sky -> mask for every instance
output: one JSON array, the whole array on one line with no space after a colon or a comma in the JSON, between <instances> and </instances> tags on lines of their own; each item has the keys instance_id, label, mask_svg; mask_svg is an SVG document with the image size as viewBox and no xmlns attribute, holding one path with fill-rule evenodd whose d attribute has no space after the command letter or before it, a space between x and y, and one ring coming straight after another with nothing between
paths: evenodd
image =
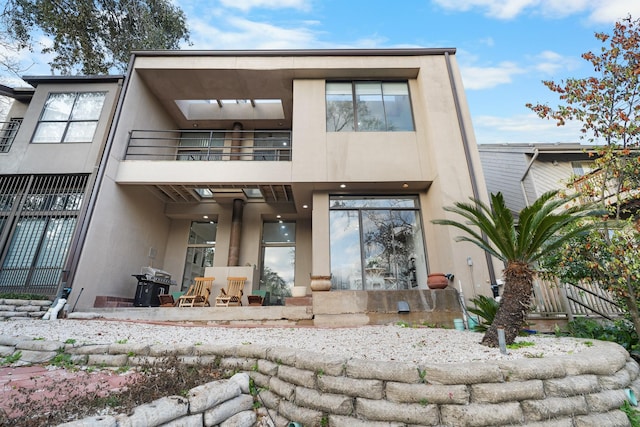
<instances>
[{"instance_id":1,"label":"sky","mask_svg":"<svg viewBox=\"0 0 640 427\"><path fill-rule=\"evenodd\" d=\"M183 49L325 49L348 48L457 48L456 57L461 73L478 144L499 143L581 142L578 123L557 128L554 122L541 119L525 107L526 103L546 103L553 107L558 106L559 98L542 84L543 79L561 82L566 79L595 75L592 66L580 56L587 51L597 52L604 45L593 36L597 32L612 33L615 22L630 15L634 18L640 17L640 0L290 0L171 0L186 13L192 44ZM30 55L24 60L35 62L28 71L29 75L50 74L46 57Z\"/></svg>"}]
</instances>

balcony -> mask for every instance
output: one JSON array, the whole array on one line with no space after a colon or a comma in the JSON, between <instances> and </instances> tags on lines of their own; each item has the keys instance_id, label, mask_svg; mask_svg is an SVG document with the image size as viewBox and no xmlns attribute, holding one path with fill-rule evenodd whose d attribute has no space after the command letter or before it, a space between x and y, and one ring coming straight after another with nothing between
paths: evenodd
<instances>
[{"instance_id":1,"label":"balcony","mask_svg":"<svg viewBox=\"0 0 640 427\"><path fill-rule=\"evenodd\" d=\"M253 130L249 131L227 130L131 130L124 160L197 161L291 161L291 131L285 131Z\"/></svg>"},{"instance_id":2,"label":"balcony","mask_svg":"<svg viewBox=\"0 0 640 427\"><path fill-rule=\"evenodd\" d=\"M640 189L631 187L627 184L622 185L617 178L610 175L606 177L605 170L601 169L597 169L589 173L574 180L572 184L574 190L580 194L578 199L581 204L595 203L603 201L607 205L615 205L619 203L623 206L636 210L640 207L638 203L638 198L640 194Z\"/></svg>"},{"instance_id":3,"label":"balcony","mask_svg":"<svg viewBox=\"0 0 640 427\"><path fill-rule=\"evenodd\" d=\"M18 131L22 122L22 118L14 118L7 122L0 122L0 153L5 153L9 152Z\"/></svg>"}]
</instances>

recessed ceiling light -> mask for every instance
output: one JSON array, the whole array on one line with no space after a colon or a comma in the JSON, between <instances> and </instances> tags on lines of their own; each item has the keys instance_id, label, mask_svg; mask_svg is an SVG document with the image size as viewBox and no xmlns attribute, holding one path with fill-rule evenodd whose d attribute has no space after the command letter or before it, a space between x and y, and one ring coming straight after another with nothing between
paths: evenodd
<instances>
[{"instance_id":1,"label":"recessed ceiling light","mask_svg":"<svg viewBox=\"0 0 640 427\"><path fill-rule=\"evenodd\" d=\"M204 214L203 219L208 219L209 218L206 214L205 216Z\"/></svg>"},{"instance_id":2,"label":"recessed ceiling light","mask_svg":"<svg viewBox=\"0 0 640 427\"><path fill-rule=\"evenodd\" d=\"M308 204L307 206L306 204L302 206L304 208L302 209L307 209L308 208Z\"/></svg>"},{"instance_id":3,"label":"recessed ceiling light","mask_svg":"<svg viewBox=\"0 0 640 427\"><path fill-rule=\"evenodd\" d=\"M279 213L277 216L276 214L276 218L279 218L277 219L281 218L281 216Z\"/></svg>"},{"instance_id":4,"label":"recessed ceiling light","mask_svg":"<svg viewBox=\"0 0 640 427\"><path fill-rule=\"evenodd\" d=\"M340 188L346 188L346 184L340 184Z\"/></svg>"}]
</instances>

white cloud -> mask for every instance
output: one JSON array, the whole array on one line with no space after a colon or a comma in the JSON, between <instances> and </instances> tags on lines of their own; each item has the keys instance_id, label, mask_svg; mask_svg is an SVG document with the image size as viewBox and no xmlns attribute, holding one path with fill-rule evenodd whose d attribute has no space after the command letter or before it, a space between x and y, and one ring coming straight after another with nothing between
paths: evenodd
<instances>
[{"instance_id":1,"label":"white cloud","mask_svg":"<svg viewBox=\"0 0 640 427\"><path fill-rule=\"evenodd\" d=\"M291 8L301 10L309 10L311 6L309 0L220 0L221 4L226 7L238 9L246 12L254 8L280 9L287 8Z\"/></svg>"},{"instance_id":2,"label":"white cloud","mask_svg":"<svg viewBox=\"0 0 640 427\"><path fill-rule=\"evenodd\" d=\"M589 20L594 23L606 24L615 22L622 18L626 17L630 14L634 19L640 17L640 1L634 0L598 0L600 1L595 1L590 13Z\"/></svg>"},{"instance_id":3,"label":"white cloud","mask_svg":"<svg viewBox=\"0 0 640 427\"><path fill-rule=\"evenodd\" d=\"M316 44L316 33L308 28L284 28L269 24L241 18L231 18L224 22L226 28L217 27L198 19L191 20L191 40L193 44L192 48L197 49L284 49L307 48Z\"/></svg>"},{"instance_id":4,"label":"white cloud","mask_svg":"<svg viewBox=\"0 0 640 427\"><path fill-rule=\"evenodd\" d=\"M569 70L569 71L577 69L581 63L577 58L564 56L555 52L546 50L540 53L533 58L534 63L533 68L535 71L552 76L557 74L562 71Z\"/></svg>"},{"instance_id":5,"label":"white cloud","mask_svg":"<svg viewBox=\"0 0 640 427\"><path fill-rule=\"evenodd\" d=\"M541 15L548 18L560 18L581 13L588 13L588 19L591 23L608 24L615 22L629 14L633 17L640 17L640 1L634 0L433 0L433 2L446 10L464 12L479 10L486 16L498 19L507 20L515 18L519 15L526 13Z\"/></svg>"},{"instance_id":6,"label":"white cloud","mask_svg":"<svg viewBox=\"0 0 640 427\"><path fill-rule=\"evenodd\" d=\"M518 74L522 74L527 71L511 62L504 62L496 66L485 67L473 66L460 66L465 89L470 90L488 89L503 84L507 84L512 82L512 77Z\"/></svg>"},{"instance_id":7,"label":"white cloud","mask_svg":"<svg viewBox=\"0 0 640 427\"><path fill-rule=\"evenodd\" d=\"M581 135L579 122L568 122L563 126L557 126L555 121L540 118L534 113L503 117L480 115L472 117L477 142L481 144L486 143L537 143L544 142L548 143L563 142L588 142L580 139Z\"/></svg>"},{"instance_id":8,"label":"white cloud","mask_svg":"<svg viewBox=\"0 0 640 427\"><path fill-rule=\"evenodd\" d=\"M448 10L465 12L474 9L479 9L484 10L485 15L499 19L511 19L517 16L524 10L538 4L540 0L434 0L434 2L443 8Z\"/></svg>"}]
</instances>

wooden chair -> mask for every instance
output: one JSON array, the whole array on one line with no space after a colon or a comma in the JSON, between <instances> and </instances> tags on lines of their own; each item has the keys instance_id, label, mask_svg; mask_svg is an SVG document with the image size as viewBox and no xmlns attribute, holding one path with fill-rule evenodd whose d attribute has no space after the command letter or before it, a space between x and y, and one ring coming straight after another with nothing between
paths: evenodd
<instances>
[{"instance_id":1,"label":"wooden chair","mask_svg":"<svg viewBox=\"0 0 640 427\"><path fill-rule=\"evenodd\" d=\"M222 288L219 295L216 298L216 306L222 306L226 307L231 306L242 306L241 299L243 295L243 290L247 277L227 277L227 289Z\"/></svg>"},{"instance_id":2,"label":"wooden chair","mask_svg":"<svg viewBox=\"0 0 640 427\"><path fill-rule=\"evenodd\" d=\"M179 297L177 303L178 307L201 307L210 306L209 299L215 278L213 277L196 277L193 284L189 288L185 294Z\"/></svg>"}]
</instances>

